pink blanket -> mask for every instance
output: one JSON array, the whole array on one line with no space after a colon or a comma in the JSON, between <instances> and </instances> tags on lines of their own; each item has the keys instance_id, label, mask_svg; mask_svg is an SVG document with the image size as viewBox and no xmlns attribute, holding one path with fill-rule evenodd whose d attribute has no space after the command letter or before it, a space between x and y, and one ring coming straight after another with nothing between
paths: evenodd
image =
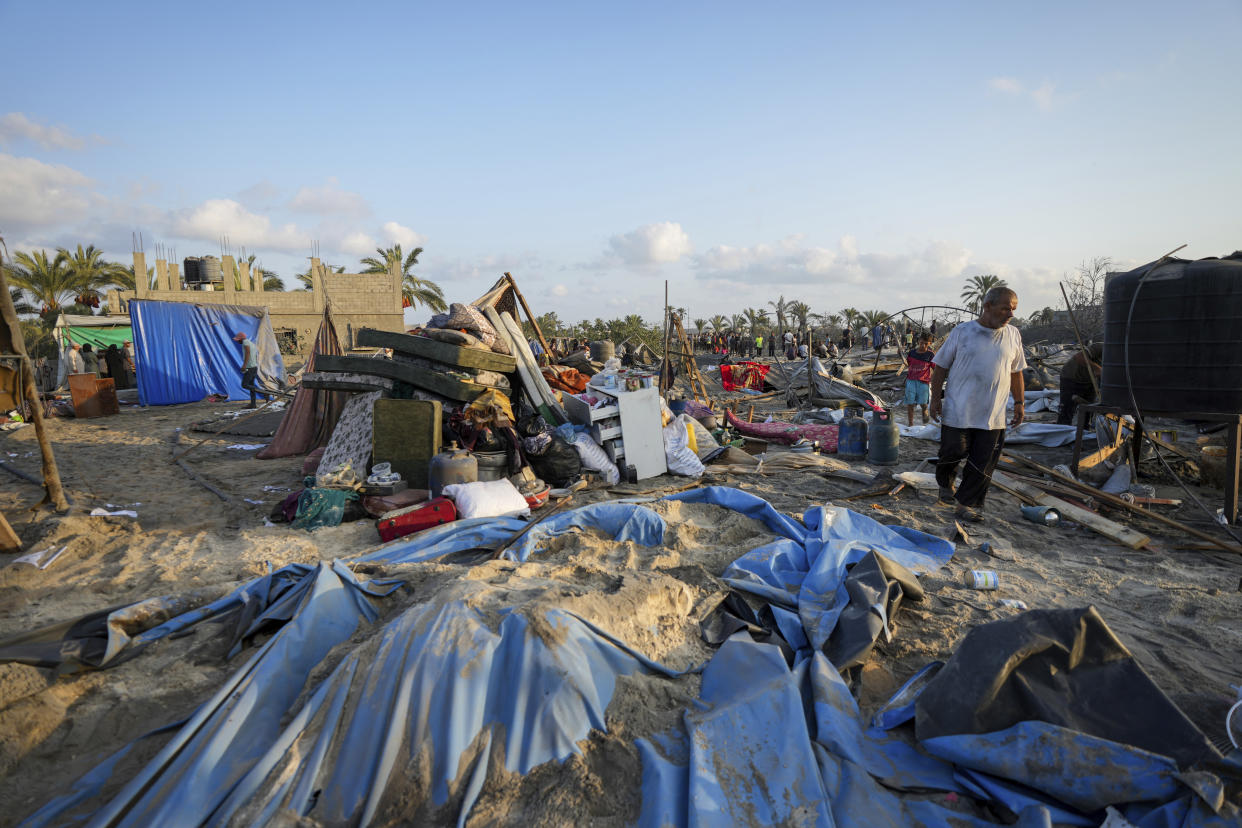
<instances>
[{"instance_id":1,"label":"pink blanket","mask_svg":"<svg viewBox=\"0 0 1242 828\"><path fill-rule=\"evenodd\" d=\"M766 423L748 423L735 416L732 411L726 409L726 415L729 425L741 434L787 445L792 445L802 438L812 442L819 441L821 452L832 453L837 452L839 425L798 425L780 422Z\"/></svg>"}]
</instances>

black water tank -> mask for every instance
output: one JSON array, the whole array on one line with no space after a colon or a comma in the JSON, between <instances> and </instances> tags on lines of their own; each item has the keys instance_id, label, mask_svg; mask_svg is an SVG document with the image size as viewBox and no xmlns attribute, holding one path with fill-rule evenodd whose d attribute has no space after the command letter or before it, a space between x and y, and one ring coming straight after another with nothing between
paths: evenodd
<instances>
[{"instance_id":1,"label":"black water tank","mask_svg":"<svg viewBox=\"0 0 1242 828\"><path fill-rule=\"evenodd\" d=\"M1110 276L1104 289L1105 339L1102 367L1101 393L1104 404L1127 408L1131 407L1125 367L1128 315L1129 367L1135 401L1142 412L1242 413L1242 251L1227 257L1189 261L1173 259L1155 269L1150 263L1129 272Z\"/></svg>"},{"instance_id":2,"label":"black water tank","mask_svg":"<svg viewBox=\"0 0 1242 828\"><path fill-rule=\"evenodd\" d=\"M188 284L196 284L204 281L204 276L201 259L197 257L188 257L183 260L183 279Z\"/></svg>"}]
</instances>

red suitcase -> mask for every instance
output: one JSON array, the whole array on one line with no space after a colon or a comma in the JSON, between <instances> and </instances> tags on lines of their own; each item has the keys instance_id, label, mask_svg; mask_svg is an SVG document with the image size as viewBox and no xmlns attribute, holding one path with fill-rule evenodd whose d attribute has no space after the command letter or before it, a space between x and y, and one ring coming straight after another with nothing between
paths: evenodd
<instances>
[{"instance_id":1,"label":"red suitcase","mask_svg":"<svg viewBox=\"0 0 1242 828\"><path fill-rule=\"evenodd\" d=\"M453 501L447 498L439 497L424 503L387 513L379 518L376 525L380 537L386 542L441 524L456 520L457 515Z\"/></svg>"}]
</instances>

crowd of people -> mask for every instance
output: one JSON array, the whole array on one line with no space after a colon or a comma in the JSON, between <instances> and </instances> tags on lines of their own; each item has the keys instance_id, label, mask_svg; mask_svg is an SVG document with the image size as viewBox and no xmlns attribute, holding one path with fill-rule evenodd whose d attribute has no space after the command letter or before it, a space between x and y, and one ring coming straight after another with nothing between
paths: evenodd
<instances>
[{"instance_id":1,"label":"crowd of people","mask_svg":"<svg viewBox=\"0 0 1242 828\"><path fill-rule=\"evenodd\" d=\"M66 374L92 373L99 377L112 377L116 389L127 389L134 385L135 378L134 355L132 342L126 339L120 347L113 343L99 351L89 343L73 343L67 353ZM45 390L52 390L48 387L49 382L54 385L56 378L51 375L51 364L44 358L39 360L37 369L40 374L40 383L45 386Z\"/></svg>"}]
</instances>

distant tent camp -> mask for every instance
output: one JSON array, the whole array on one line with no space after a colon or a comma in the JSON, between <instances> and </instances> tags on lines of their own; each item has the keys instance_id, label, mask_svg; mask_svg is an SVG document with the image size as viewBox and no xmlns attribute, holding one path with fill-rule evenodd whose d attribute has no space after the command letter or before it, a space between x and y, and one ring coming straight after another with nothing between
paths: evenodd
<instances>
[{"instance_id":1,"label":"distant tent camp","mask_svg":"<svg viewBox=\"0 0 1242 828\"><path fill-rule=\"evenodd\" d=\"M133 339L130 317L126 315L84 315L68 314L62 312L55 323L54 330L54 337L59 350L59 357L57 373L57 387L65 386L68 362L67 354L73 344L91 344L93 349L101 353L110 345L114 344L120 349L125 341Z\"/></svg>"},{"instance_id":2,"label":"distant tent camp","mask_svg":"<svg viewBox=\"0 0 1242 828\"><path fill-rule=\"evenodd\" d=\"M271 459L305 453L327 444L342 410L347 395L343 392L301 386L297 391L271 442L255 455L260 459ZM310 356L302 370L303 374L315 371L315 358L320 355L339 355L343 353L329 312L326 307Z\"/></svg>"},{"instance_id":3,"label":"distant tent camp","mask_svg":"<svg viewBox=\"0 0 1242 828\"><path fill-rule=\"evenodd\" d=\"M212 394L224 394L231 400L249 400L249 392L241 388L242 348L232 340L236 332L244 333L256 343L258 351L258 376L260 385L274 389L284 387L285 370L266 308L235 305L206 305L148 300L130 300L129 305L135 351L139 398L142 405L163 405L196 402Z\"/></svg>"}]
</instances>

